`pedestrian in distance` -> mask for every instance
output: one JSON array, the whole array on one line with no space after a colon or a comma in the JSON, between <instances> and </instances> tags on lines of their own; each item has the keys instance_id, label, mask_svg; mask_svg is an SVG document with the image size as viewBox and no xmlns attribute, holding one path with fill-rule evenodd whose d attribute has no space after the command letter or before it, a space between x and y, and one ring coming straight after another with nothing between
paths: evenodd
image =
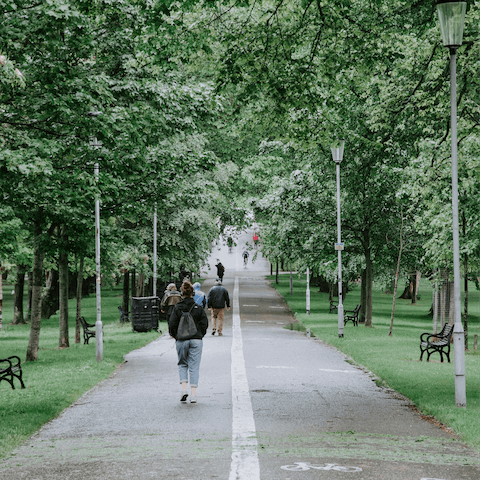
<instances>
[{"instance_id":1,"label":"pedestrian in distance","mask_svg":"<svg viewBox=\"0 0 480 480\"><path fill-rule=\"evenodd\" d=\"M249 252L246 250L244 250L242 254L242 256L244 260L244 266L246 266L248 262Z\"/></svg>"},{"instance_id":2,"label":"pedestrian in distance","mask_svg":"<svg viewBox=\"0 0 480 480\"><path fill-rule=\"evenodd\" d=\"M194 292L194 299L195 303L203 308L205 308L207 300L206 298L206 294L201 290L201 283L197 282L193 284Z\"/></svg>"},{"instance_id":3,"label":"pedestrian in distance","mask_svg":"<svg viewBox=\"0 0 480 480\"><path fill-rule=\"evenodd\" d=\"M189 272L186 271L184 266L183 265L180 267L179 276L180 282L186 281L190 281L190 276Z\"/></svg>"},{"instance_id":4,"label":"pedestrian in distance","mask_svg":"<svg viewBox=\"0 0 480 480\"><path fill-rule=\"evenodd\" d=\"M168 321L171 314L175 305L181 301L182 299L181 293L177 290L175 283L170 283L167 287L161 302L161 312L166 313L166 317L167 321Z\"/></svg>"},{"instance_id":5,"label":"pedestrian in distance","mask_svg":"<svg viewBox=\"0 0 480 480\"><path fill-rule=\"evenodd\" d=\"M216 333L218 327L218 335L222 336L223 334L224 309L230 310L230 301L227 289L222 286L221 278L217 278L214 285L210 290L207 297L207 307L212 313L212 336Z\"/></svg>"},{"instance_id":6,"label":"pedestrian in distance","mask_svg":"<svg viewBox=\"0 0 480 480\"><path fill-rule=\"evenodd\" d=\"M230 235L227 239L228 251L230 253L232 253L232 248L234 244L234 242L231 236Z\"/></svg>"},{"instance_id":7,"label":"pedestrian in distance","mask_svg":"<svg viewBox=\"0 0 480 480\"><path fill-rule=\"evenodd\" d=\"M217 277L221 280L219 281L223 282L223 280L225 269L221 261L218 261L218 264L215 265L217 269Z\"/></svg>"},{"instance_id":8,"label":"pedestrian in distance","mask_svg":"<svg viewBox=\"0 0 480 480\"><path fill-rule=\"evenodd\" d=\"M183 297L182 301L175 305L168 322L170 335L176 339L176 345L180 382L182 389L180 400L182 402L186 402L188 397L187 385L190 381L191 394L190 403L197 403L196 391L199 379L199 371L203 346L203 337L205 336L208 326L208 319L205 310L195 303L193 297L194 293L194 289L191 283L187 281L182 284L181 289ZM177 340L179 322L183 312L189 312L193 318L197 331L190 339L184 340Z\"/></svg>"}]
</instances>

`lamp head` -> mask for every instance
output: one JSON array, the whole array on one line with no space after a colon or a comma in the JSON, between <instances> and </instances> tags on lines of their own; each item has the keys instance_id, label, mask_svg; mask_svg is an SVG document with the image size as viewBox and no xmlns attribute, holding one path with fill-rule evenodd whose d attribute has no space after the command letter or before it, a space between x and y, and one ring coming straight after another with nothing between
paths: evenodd
<instances>
[{"instance_id":1,"label":"lamp head","mask_svg":"<svg viewBox=\"0 0 480 480\"><path fill-rule=\"evenodd\" d=\"M343 139L335 145L331 147L333 161L337 164L339 164L342 162L343 158L345 140Z\"/></svg>"},{"instance_id":2,"label":"lamp head","mask_svg":"<svg viewBox=\"0 0 480 480\"><path fill-rule=\"evenodd\" d=\"M437 10L439 18L443 44L446 47L456 49L462 45L465 17L467 2L456 2L441 0L437 0Z\"/></svg>"}]
</instances>

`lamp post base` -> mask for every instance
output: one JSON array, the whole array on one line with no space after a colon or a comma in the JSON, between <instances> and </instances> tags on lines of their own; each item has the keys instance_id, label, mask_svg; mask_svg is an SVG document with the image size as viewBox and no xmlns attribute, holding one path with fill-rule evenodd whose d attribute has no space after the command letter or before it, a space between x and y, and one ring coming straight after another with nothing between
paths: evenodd
<instances>
[{"instance_id":1,"label":"lamp post base","mask_svg":"<svg viewBox=\"0 0 480 480\"><path fill-rule=\"evenodd\" d=\"M337 308L338 312L338 334L339 338L343 338L344 334L344 311L343 302L339 302L339 304Z\"/></svg>"}]
</instances>

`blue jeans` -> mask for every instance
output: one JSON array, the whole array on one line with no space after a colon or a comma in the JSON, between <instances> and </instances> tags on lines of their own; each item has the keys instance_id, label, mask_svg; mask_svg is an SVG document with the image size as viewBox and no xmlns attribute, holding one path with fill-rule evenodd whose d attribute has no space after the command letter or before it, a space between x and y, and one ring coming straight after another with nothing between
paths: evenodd
<instances>
[{"instance_id":1,"label":"blue jeans","mask_svg":"<svg viewBox=\"0 0 480 480\"><path fill-rule=\"evenodd\" d=\"M180 383L188 383L188 371L190 374L190 387L198 387L199 370L203 346L203 340L199 339L189 339L191 340L180 341L176 340L176 347L178 358L178 364L180 380Z\"/></svg>"}]
</instances>

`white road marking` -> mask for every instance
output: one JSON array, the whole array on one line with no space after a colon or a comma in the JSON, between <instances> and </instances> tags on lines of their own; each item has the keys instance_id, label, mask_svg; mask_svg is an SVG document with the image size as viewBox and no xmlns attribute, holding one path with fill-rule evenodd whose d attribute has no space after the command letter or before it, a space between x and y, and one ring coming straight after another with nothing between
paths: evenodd
<instances>
[{"instance_id":1,"label":"white road marking","mask_svg":"<svg viewBox=\"0 0 480 480\"><path fill-rule=\"evenodd\" d=\"M245 323L266 323L263 321L258 321L246 320Z\"/></svg>"},{"instance_id":2,"label":"white road marking","mask_svg":"<svg viewBox=\"0 0 480 480\"><path fill-rule=\"evenodd\" d=\"M269 308L276 309L285 309L285 307L281 306L269 306Z\"/></svg>"},{"instance_id":3,"label":"white road marking","mask_svg":"<svg viewBox=\"0 0 480 480\"><path fill-rule=\"evenodd\" d=\"M355 370L343 370L325 369L320 369L318 370L326 372L343 373L359 373Z\"/></svg>"},{"instance_id":4,"label":"white road marking","mask_svg":"<svg viewBox=\"0 0 480 480\"><path fill-rule=\"evenodd\" d=\"M282 369L292 369L295 367L287 366L265 366L261 365L263 366L258 366L255 368L259 368Z\"/></svg>"},{"instance_id":5,"label":"white road marking","mask_svg":"<svg viewBox=\"0 0 480 480\"><path fill-rule=\"evenodd\" d=\"M258 305L241 305L244 307L258 307Z\"/></svg>"},{"instance_id":6,"label":"white road marking","mask_svg":"<svg viewBox=\"0 0 480 480\"><path fill-rule=\"evenodd\" d=\"M233 316L232 324L233 336L231 352L232 362L231 366L233 415L232 430L232 459L229 480L260 480L260 470L257 446L256 431L251 400L245 366L239 307L239 280L236 276L233 297Z\"/></svg>"}]
</instances>

